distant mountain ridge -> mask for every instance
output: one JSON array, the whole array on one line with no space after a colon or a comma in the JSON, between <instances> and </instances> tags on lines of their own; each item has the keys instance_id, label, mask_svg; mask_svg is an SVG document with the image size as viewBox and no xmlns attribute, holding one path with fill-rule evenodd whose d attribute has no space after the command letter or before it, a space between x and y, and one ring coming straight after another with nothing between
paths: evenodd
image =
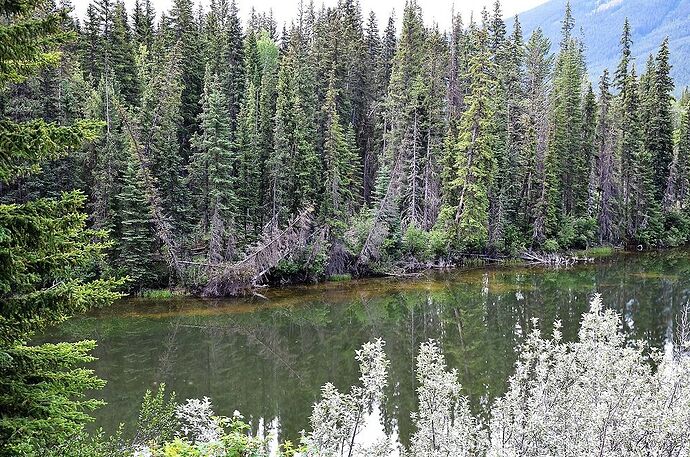
<instances>
[{"instance_id":1,"label":"distant mountain ridge","mask_svg":"<svg viewBox=\"0 0 690 457\"><path fill-rule=\"evenodd\" d=\"M678 93L684 87L690 84L690 0L572 0L571 5L578 32L582 29L582 35L586 48L586 55L589 74L592 81L597 81L604 69L615 70L620 54L619 42L624 20L627 16L632 27L633 45L632 50L638 74L642 72L649 54L656 53L660 44L667 35L670 39L672 73ZM552 51L556 51L560 40L561 24L565 9L566 0L549 0L548 2L520 14L519 19L526 37L539 26L552 41Z\"/></svg>"}]
</instances>

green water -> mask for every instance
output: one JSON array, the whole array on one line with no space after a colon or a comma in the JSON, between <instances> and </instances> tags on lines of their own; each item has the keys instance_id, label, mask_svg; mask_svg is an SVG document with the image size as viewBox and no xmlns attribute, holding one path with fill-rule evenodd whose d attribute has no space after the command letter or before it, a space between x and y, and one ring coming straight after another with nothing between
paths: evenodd
<instances>
[{"instance_id":1,"label":"green water","mask_svg":"<svg viewBox=\"0 0 690 457\"><path fill-rule=\"evenodd\" d=\"M265 291L266 298L214 301L183 299L157 301L131 300L68 322L49 335L49 339L95 339L99 341L94 367L98 375L109 381L101 395L109 404L98 412L96 425L112 432L120 421L133 426L143 392L163 381L182 398L210 396L218 413L228 415L239 409L256 426L261 423L279 432L281 438L296 439L301 429L308 429L308 417L321 385L330 380L342 389L356 382L358 374L353 352L364 342L381 336L387 343L386 352L391 361L390 384L382 413L386 429L406 444L412 431L409 414L415 407L414 354L420 343L431 337L440 340L450 365L456 369L474 408L481 413L489 400L502 393L516 357L514 349L536 316L544 329L560 318L565 339L575 339L581 314L587 310L589 297L596 292L602 293L606 305L623 314L622 328L632 338L643 338L660 348L672 340L674 316L690 294L690 251L620 255L592 264L557 270L534 267L500 267L451 272L414 279L375 279L270 290Z\"/></svg>"}]
</instances>

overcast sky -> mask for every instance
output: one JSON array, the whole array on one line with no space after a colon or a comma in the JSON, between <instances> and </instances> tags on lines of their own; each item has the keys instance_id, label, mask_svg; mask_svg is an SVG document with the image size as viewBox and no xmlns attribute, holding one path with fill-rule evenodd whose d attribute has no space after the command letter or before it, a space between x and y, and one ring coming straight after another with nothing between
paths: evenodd
<instances>
[{"instance_id":1,"label":"overcast sky","mask_svg":"<svg viewBox=\"0 0 690 457\"><path fill-rule=\"evenodd\" d=\"M455 5L455 10L462 13L464 17L468 18L472 10L477 18L483 6L491 7L494 0L418 0L419 4L423 9L427 23L437 22L442 29L450 28L450 10ZM236 0L242 17L246 19L252 6L258 11L267 11L272 8L280 29L283 23L292 20L300 0ZM371 9L376 13L380 23L384 23L394 8L399 20L406 0L359 0L366 17ZM504 0L502 3L505 16L510 16L531 9L547 0ZM73 0L75 11L82 18L90 1L90 0ZM151 0L157 11L166 11L170 8L172 0ZM328 6L337 4L337 0L315 0L314 2L318 9L322 3ZM133 6L135 0L124 0L129 9ZM207 6L210 0L194 0Z\"/></svg>"}]
</instances>

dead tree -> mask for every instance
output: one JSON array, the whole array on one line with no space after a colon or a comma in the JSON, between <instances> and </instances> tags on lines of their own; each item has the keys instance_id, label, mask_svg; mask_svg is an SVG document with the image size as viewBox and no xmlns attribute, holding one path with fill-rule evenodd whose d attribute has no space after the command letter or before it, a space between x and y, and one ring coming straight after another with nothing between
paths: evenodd
<instances>
[{"instance_id":1,"label":"dead tree","mask_svg":"<svg viewBox=\"0 0 690 457\"><path fill-rule=\"evenodd\" d=\"M277 266L279 262L294 253L306 248L310 241L319 234L320 230L312 231L313 222L312 217L313 210L309 208L302 211L283 229L278 231L268 228L265 232L263 239L256 244L243 259L237 262L225 262L210 264L186 263L204 269L205 283L201 288L201 294L208 297L229 296L241 294L259 285L269 271Z\"/></svg>"}]
</instances>

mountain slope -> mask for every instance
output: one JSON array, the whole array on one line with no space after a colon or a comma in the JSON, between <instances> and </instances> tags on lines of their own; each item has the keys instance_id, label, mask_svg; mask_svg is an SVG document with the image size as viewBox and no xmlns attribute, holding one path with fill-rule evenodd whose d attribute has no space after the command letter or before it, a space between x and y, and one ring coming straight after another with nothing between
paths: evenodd
<instances>
[{"instance_id":1,"label":"mountain slope","mask_svg":"<svg viewBox=\"0 0 690 457\"><path fill-rule=\"evenodd\" d=\"M639 74L644 68L649 53L655 53L665 37L669 35L671 54L672 72L678 91L683 87L690 84L690 0L572 0L571 5L577 29L581 29L586 49L590 78L595 82L606 67L613 72L619 58L619 41L624 20L627 16L631 24L633 39L633 54ZM527 35L539 26L552 41L552 49L556 51L560 39L561 23L565 8L565 0L551 0L518 16L524 31Z\"/></svg>"}]
</instances>

